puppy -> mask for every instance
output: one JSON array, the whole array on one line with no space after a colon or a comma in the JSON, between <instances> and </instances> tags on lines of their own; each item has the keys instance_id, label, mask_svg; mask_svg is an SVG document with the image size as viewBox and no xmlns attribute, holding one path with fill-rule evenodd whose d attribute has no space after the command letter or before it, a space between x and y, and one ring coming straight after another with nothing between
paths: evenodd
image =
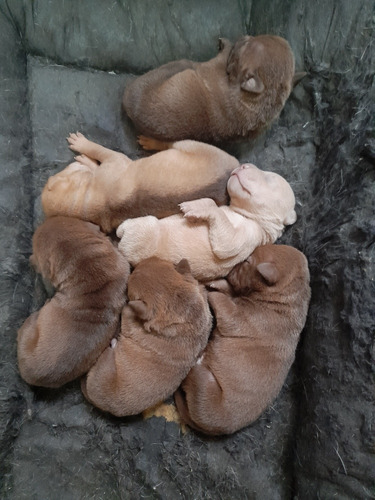
<instances>
[{"instance_id":1,"label":"puppy","mask_svg":"<svg viewBox=\"0 0 375 500\"><path fill-rule=\"evenodd\" d=\"M54 217L45 221L36 231L33 237L33 254L30 258L37 271L55 287L57 293L38 311L33 313L24 323L18 333L18 363L21 376L29 384L47 387L58 387L86 373L109 343L119 326L121 312L126 300L125 292L130 269L129 264L97 226L74 218Z\"/></svg>"},{"instance_id":2,"label":"puppy","mask_svg":"<svg viewBox=\"0 0 375 500\"><path fill-rule=\"evenodd\" d=\"M221 150L209 145L192 141L185 141L174 143L164 143L143 137L139 141L146 149L161 150L157 154L133 161L123 154L109 150L88 140L80 133L69 135L68 141L71 149L84 154L77 157L77 161L49 179L42 193L42 205L46 217L57 215L76 217L98 224L104 232L109 233L119 225L125 218L151 215L162 218L179 212L178 204L184 201L206 196L212 197L219 205L227 203L226 184L232 170L240 164L235 158Z\"/></svg>"},{"instance_id":3,"label":"puppy","mask_svg":"<svg viewBox=\"0 0 375 500\"><path fill-rule=\"evenodd\" d=\"M250 258L236 266L226 278L234 291L234 297L218 292L209 292L209 301L216 318L216 327L202 357L192 369L175 395L175 401L183 421L195 429L213 435L232 433L255 421L277 396L282 387L295 356L295 350L305 322L310 298L309 275L307 261L304 255L292 247L281 245L266 245L256 249Z\"/></svg>"},{"instance_id":4,"label":"puppy","mask_svg":"<svg viewBox=\"0 0 375 500\"><path fill-rule=\"evenodd\" d=\"M296 219L294 194L286 180L276 173L262 171L250 163L235 168L226 185L230 196L230 205L218 207L212 199L203 199L182 203L180 207L184 215L175 215L159 220L152 216L125 220L116 231L120 239L119 248L133 266L149 256L157 256L176 263L182 258L186 258L189 262L194 278L204 281L226 276L235 265L248 257L257 246L274 242L281 234L285 225L294 223Z\"/></svg>"},{"instance_id":5,"label":"puppy","mask_svg":"<svg viewBox=\"0 0 375 500\"><path fill-rule=\"evenodd\" d=\"M188 262L184 259L175 267L171 263L155 258L151 258L144 261L137 266L129 278L128 289L129 302L122 312L120 337L103 353L82 382L82 390L89 401L96 406L117 416L121 416L137 414L170 396L178 387L196 361L206 345L212 324L212 317L208 306L206 289L191 276Z\"/></svg>"},{"instance_id":6,"label":"puppy","mask_svg":"<svg viewBox=\"0 0 375 500\"><path fill-rule=\"evenodd\" d=\"M181 60L168 63L137 78L126 88L123 100L124 109L139 131L144 134L158 139L171 141L189 139L214 143L234 139L254 137L267 127L280 113L292 89L294 83L305 74L294 74L294 56L287 41L277 35L243 36L233 45L227 40L221 39L221 50L216 57L207 62L199 63L187 60Z\"/></svg>"}]
</instances>

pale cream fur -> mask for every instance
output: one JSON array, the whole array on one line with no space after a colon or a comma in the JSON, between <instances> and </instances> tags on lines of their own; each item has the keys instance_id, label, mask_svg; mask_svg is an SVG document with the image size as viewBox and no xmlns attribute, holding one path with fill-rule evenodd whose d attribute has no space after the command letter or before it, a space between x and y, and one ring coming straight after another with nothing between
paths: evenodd
<instances>
[{"instance_id":1,"label":"pale cream fur","mask_svg":"<svg viewBox=\"0 0 375 500\"><path fill-rule=\"evenodd\" d=\"M294 194L288 182L278 174L261 170L251 164L246 164L234 169L228 181L227 187L231 200L229 206L218 207L212 199L205 198L179 204L183 214L175 215L159 220L152 216L125 220L117 229L117 236L121 239L119 247L131 264L135 265L148 257L155 256L168 260L176 264L183 258L187 259L194 277L201 280L208 280L226 276L233 267L247 258L257 246L272 243L282 234L285 225L293 224L296 219Z\"/></svg>"}]
</instances>

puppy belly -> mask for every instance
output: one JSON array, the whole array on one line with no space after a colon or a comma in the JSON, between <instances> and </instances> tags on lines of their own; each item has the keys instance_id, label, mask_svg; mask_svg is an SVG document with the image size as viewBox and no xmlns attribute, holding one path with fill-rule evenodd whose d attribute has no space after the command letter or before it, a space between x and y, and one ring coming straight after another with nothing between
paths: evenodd
<instances>
[{"instance_id":1,"label":"puppy belly","mask_svg":"<svg viewBox=\"0 0 375 500\"><path fill-rule=\"evenodd\" d=\"M208 237L208 230L205 223L190 223L180 215L175 215L159 220L151 216L126 220L118 227L117 236L121 238L119 248L133 267L145 259L151 257L157 257L178 264L184 258L188 260L192 275L199 280L208 280L226 276L237 262L236 258L223 260L219 259L213 254Z\"/></svg>"}]
</instances>

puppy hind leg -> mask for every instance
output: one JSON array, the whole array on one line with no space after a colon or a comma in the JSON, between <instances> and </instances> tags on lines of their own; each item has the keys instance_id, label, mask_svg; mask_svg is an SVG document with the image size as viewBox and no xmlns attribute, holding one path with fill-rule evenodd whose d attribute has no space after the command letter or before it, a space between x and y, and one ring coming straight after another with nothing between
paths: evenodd
<instances>
[{"instance_id":1,"label":"puppy hind leg","mask_svg":"<svg viewBox=\"0 0 375 500\"><path fill-rule=\"evenodd\" d=\"M80 156L76 156L74 159L83 165L87 166L91 168L96 168L99 164L96 160L92 159L85 155L78 155Z\"/></svg>"},{"instance_id":2,"label":"puppy hind leg","mask_svg":"<svg viewBox=\"0 0 375 500\"><path fill-rule=\"evenodd\" d=\"M67 139L69 144L69 148L79 153L83 154L92 159L102 163L106 161L114 161L120 157L121 159L131 161L127 156L121 153L113 151L93 142L88 140L83 134L78 132L76 133L71 133Z\"/></svg>"},{"instance_id":3,"label":"puppy hind leg","mask_svg":"<svg viewBox=\"0 0 375 500\"><path fill-rule=\"evenodd\" d=\"M207 367L202 364L196 364L191 370L179 389L175 395L175 403L183 421L192 428L201 432L212 435L220 434L220 430L216 427L214 423L216 415L220 412L223 393L220 384L212 372Z\"/></svg>"},{"instance_id":4,"label":"puppy hind leg","mask_svg":"<svg viewBox=\"0 0 375 500\"><path fill-rule=\"evenodd\" d=\"M86 376L81 381L81 389L84 396L90 403L104 411L110 411L112 414L112 402L116 399L118 376L115 355L115 348L109 346L101 355L94 366L89 371Z\"/></svg>"}]
</instances>

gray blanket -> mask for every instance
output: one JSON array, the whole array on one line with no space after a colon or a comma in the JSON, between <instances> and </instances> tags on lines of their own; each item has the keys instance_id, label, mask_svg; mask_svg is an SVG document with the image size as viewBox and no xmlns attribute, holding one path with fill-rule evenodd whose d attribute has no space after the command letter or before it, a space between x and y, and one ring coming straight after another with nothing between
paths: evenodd
<instances>
[{"instance_id":1,"label":"gray blanket","mask_svg":"<svg viewBox=\"0 0 375 500\"><path fill-rule=\"evenodd\" d=\"M375 499L374 344L375 139L374 134L374 13L372 0L300 0L284 2L273 0L201 1L133 0L32 0L0 0L0 261L1 277L0 300L0 497L6 499L242 499ZM202 61L216 55L218 36L234 40L243 34L273 33L288 38L296 57L296 67L309 73L294 90L277 122L254 143L245 142L224 147L242 161L251 161L263 169L276 171L289 180L296 194L298 220L280 240L301 249L309 259L312 282L312 302L295 361L284 388L274 404L254 424L233 435L220 438L207 438L190 431L184 435L178 425L161 417L114 418L98 411L84 401L77 381L57 391L29 387L18 375L16 355L16 333L25 318L44 303L47 292L29 265L33 229L41 222L40 194L47 177L65 167L74 156L64 141L69 132L79 130L92 140L135 158L143 154L137 146L134 128L121 111L121 96L128 79L173 59L186 58Z\"/></svg>"}]
</instances>

